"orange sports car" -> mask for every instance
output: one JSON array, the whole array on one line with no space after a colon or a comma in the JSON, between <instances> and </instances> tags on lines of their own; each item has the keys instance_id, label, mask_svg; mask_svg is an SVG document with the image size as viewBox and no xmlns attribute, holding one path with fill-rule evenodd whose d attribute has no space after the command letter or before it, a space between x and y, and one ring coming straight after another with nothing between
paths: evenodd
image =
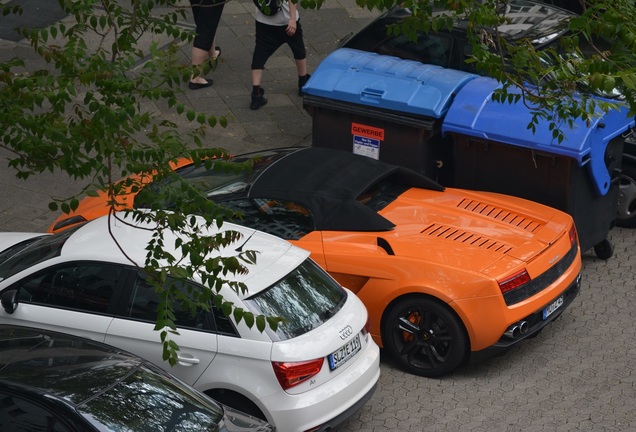
<instances>
[{"instance_id":1,"label":"orange sports car","mask_svg":"<svg viewBox=\"0 0 636 432\"><path fill-rule=\"evenodd\" d=\"M280 236L310 251L314 259L342 284L357 294L369 311L371 333L378 344L389 351L404 369L418 375L433 377L447 374L463 363L502 351L527 338L535 336L570 305L580 289L581 254L572 217L564 212L523 199L493 193L447 188L414 171L343 151L309 147L270 150L233 157L232 161L241 162L251 159L255 161L252 171L235 172L187 164L175 170L182 178L205 191L210 199L237 212L235 222ZM61 216L51 227L52 231L107 213L106 196L83 199L75 214ZM159 191L170 186L167 181L146 185L145 192ZM135 206L144 206L142 193L135 197Z\"/></svg>"}]
</instances>

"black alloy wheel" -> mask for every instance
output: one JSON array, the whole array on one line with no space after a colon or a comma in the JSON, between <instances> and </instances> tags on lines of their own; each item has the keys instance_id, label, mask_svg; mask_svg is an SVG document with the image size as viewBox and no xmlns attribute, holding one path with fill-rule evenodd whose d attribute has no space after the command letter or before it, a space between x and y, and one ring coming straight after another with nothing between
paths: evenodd
<instances>
[{"instance_id":1,"label":"black alloy wheel","mask_svg":"<svg viewBox=\"0 0 636 432\"><path fill-rule=\"evenodd\" d=\"M407 371L414 374L427 377L438 377L449 373L459 366L467 356L468 350L468 340L465 329L460 320L448 306L432 298L422 296L403 299L390 308L387 314L382 331L383 344L403 368Z\"/></svg>"},{"instance_id":2,"label":"black alloy wheel","mask_svg":"<svg viewBox=\"0 0 636 432\"><path fill-rule=\"evenodd\" d=\"M632 228L636 227L636 166L627 163L623 163L621 176L619 182L619 196L618 201L616 225L623 227Z\"/></svg>"}]
</instances>

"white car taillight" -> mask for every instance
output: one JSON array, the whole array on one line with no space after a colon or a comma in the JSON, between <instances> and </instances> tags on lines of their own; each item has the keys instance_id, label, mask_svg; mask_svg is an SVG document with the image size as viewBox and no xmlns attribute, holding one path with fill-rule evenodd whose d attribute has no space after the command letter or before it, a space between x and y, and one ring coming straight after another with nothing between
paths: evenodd
<instances>
[{"instance_id":1,"label":"white car taillight","mask_svg":"<svg viewBox=\"0 0 636 432\"><path fill-rule=\"evenodd\" d=\"M276 376L282 388L286 390L307 380L319 373L321 370L324 362L324 358L314 360L301 362L271 362Z\"/></svg>"}]
</instances>

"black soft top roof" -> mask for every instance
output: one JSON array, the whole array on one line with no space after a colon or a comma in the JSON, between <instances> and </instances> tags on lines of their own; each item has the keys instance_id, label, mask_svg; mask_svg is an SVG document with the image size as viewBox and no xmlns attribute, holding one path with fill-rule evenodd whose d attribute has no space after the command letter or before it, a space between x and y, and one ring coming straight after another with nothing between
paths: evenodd
<instances>
[{"instance_id":1,"label":"black soft top roof","mask_svg":"<svg viewBox=\"0 0 636 432\"><path fill-rule=\"evenodd\" d=\"M312 211L316 230L357 231L381 231L393 229L394 224L355 199L380 181L390 176L395 180L406 186L443 191L443 187L427 177L407 168L393 165L366 157L343 151L314 147L302 148L283 157L264 170L252 185L248 193L248 197L287 200L303 204Z\"/></svg>"}]
</instances>

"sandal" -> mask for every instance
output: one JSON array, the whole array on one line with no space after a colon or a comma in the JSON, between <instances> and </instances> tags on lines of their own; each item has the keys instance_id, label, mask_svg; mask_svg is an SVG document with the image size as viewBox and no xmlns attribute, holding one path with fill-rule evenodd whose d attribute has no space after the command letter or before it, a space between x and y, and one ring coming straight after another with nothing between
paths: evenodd
<instances>
[{"instance_id":1,"label":"sandal","mask_svg":"<svg viewBox=\"0 0 636 432\"><path fill-rule=\"evenodd\" d=\"M194 90L201 89L209 87L213 85L213 80L211 79L206 79L206 83L199 83L190 81L188 86L190 90Z\"/></svg>"}]
</instances>

